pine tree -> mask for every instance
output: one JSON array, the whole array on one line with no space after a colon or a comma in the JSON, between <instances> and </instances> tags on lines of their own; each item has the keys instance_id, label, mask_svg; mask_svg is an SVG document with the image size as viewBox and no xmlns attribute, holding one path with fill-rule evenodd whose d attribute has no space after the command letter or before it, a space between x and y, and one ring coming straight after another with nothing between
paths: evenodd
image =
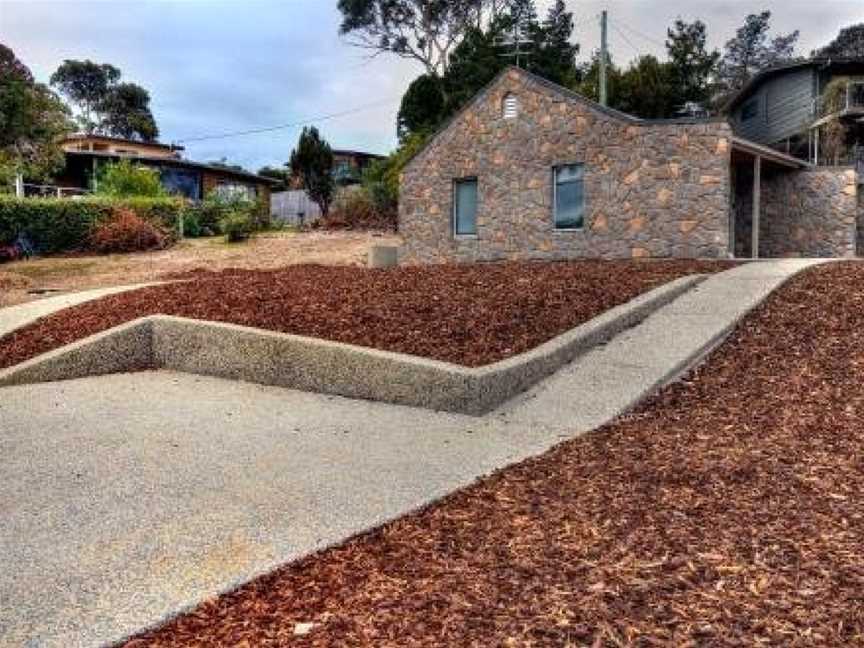
<instances>
[{"instance_id":1,"label":"pine tree","mask_svg":"<svg viewBox=\"0 0 864 648\"><path fill-rule=\"evenodd\" d=\"M556 0L555 4L549 9L547 16L541 26L541 32L542 37L533 60L532 70L554 82L569 87L573 87L578 83L580 76L575 61L580 49L579 45L571 42L573 30L573 14L567 11L564 0Z\"/></svg>"},{"instance_id":2,"label":"pine tree","mask_svg":"<svg viewBox=\"0 0 864 648\"><path fill-rule=\"evenodd\" d=\"M322 139L317 128L313 127L304 127L300 136L297 148L292 151L290 159L290 165L293 175L300 180L302 186L312 201L316 203L325 217L328 213L335 188L332 172L333 164L333 155L330 145Z\"/></svg>"},{"instance_id":3,"label":"pine tree","mask_svg":"<svg viewBox=\"0 0 864 648\"><path fill-rule=\"evenodd\" d=\"M679 109L688 102L704 105L710 99L710 78L720 57L720 53L716 49L709 52L706 46L707 41L706 24L698 20L689 24L679 18L674 22L674 27L667 30L666 46L675 96L673 100Z\"/></svg>"}]
</instances>

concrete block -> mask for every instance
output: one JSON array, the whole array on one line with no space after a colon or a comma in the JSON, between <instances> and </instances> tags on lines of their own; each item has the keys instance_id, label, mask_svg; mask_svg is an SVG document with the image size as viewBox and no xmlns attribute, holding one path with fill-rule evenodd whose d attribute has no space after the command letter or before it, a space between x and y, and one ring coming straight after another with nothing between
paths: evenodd
<instances>
[{"instance_id":1,"label":"concrete block","mask_svg":"<svg viewBox=\"0 0 864 648\"><path fill-rule=\"evenodd\" d=\"M397 266L398 260L398 246L374 245L370 247L368 255L368 266L371 268L384 268Z\"/></svg>"}]
</instances>

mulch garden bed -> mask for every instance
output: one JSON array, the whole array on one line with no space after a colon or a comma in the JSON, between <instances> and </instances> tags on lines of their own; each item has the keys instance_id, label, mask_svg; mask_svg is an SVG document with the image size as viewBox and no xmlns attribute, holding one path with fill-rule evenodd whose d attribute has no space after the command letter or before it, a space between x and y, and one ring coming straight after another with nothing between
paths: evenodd
<instances>
[{"instance_id":1,"label":"mulch garden bed","mask_svg":"<svg viewBox=\"0 0 864 648\"><path fill-rule=\"evenodd\" d=\"M273 271L230 270L217 273L194 273L187 282L151 287L112 296L66 309L0 339L0 368L11 366L37 355L142 316L164 314L233 323L417 355L475 367L520 353L670 280L693 273L707 273L730 268L731 262L671 260L667 261L587 261L410 267L376 270L352 267L295 266Z\"/></svg>"},{"instance_id":2,"label":"mulch garden bed","mask_svg":"<svg viewBox=\"0 0 864 648\"><path fill-rule=\"evenodd\" d=\"M746 320L706 364L629 415L599 431L561 444L546 454L493 474L425 509L284 568L203 605L157 630L128 642L127 648L178 646L464 646L853 646L864 642L864 264L840 263L818 267L793 279ZM306 635L294 635L298 624L315 623Z\"/></svg>"}]
</instances>

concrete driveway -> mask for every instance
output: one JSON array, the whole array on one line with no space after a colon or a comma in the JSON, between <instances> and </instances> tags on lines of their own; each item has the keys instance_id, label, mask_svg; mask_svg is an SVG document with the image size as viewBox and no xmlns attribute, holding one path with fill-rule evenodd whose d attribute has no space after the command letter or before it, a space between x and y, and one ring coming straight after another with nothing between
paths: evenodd
<instances>
[{"instance_id":1,"label":"concrete driveway","mask_svg":"<svg viewBox=\"0 0 864 648\"><path fill-rule=\"evenodd\" d=\"M181 609L285 562L429 502L502 465L539 453L560 439L557 431L512 429L497 423L473 418L172 373L148 372L1 389L0 399L0 565L0 646L93 646L120 639Z\"/></svg>"},{"instance_id":2,"label":"concrete driveway","mask_svg":"<svg viewBox=\"0 0 864 648\"><path fill-rule=\"evenodd\" d=\"M715 275L608 343L594 349L491 414L478 418L166 372L124 374L0 389L0 646L91 646L120 639L263 572L425 504L493 470L541 452L563 439L603 424L682 371L721 341L739 319L791 276L819 260L781 260L743 266Z\"/></svg>"}]
</instances>

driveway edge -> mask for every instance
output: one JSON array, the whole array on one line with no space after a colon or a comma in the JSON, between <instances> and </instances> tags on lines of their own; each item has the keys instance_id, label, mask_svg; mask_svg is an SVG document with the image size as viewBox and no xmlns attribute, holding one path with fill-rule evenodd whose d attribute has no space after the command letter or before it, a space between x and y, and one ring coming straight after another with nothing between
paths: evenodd
<instances>
[{"instance_id":1,"label":"driveway edge","mask_svg":"<svg viewBox=\"0 0 864 648\"><path fill-rule=\"evenodd\" d=\"M595 318L522 354L483 367L471 368L414 356L230 324L159 315L138 319L0 371L0 386L52 381L148 368L159 368L301 390L480 416L545 378L583 354L635 325L705 280L705 275L692 275L671 281L605 312Z\"/></svg>"}]
</instances>

